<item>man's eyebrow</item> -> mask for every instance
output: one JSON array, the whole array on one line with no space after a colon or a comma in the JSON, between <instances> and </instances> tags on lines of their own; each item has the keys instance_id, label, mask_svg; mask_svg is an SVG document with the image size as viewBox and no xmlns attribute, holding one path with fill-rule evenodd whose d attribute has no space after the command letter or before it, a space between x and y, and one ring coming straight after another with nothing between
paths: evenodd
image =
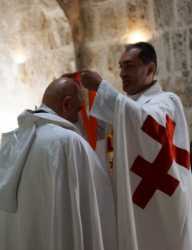
<instances>
[{"instance_id":1,"label":"man's eyebrow","mask_svg":"<svg viewBox=\"0 0 192 250\"><path fill-rule=\"evenodd\" d=\"M122 61L119 62L119 65L130 63L131 64L135 64L129 59Z\"/></svg>"}]
</instances>

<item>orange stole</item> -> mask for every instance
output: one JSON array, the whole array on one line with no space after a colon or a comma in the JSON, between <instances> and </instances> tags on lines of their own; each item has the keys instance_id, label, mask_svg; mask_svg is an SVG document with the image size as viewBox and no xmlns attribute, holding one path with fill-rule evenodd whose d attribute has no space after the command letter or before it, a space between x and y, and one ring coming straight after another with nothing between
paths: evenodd
<instances>
[{"instance_id":1,"label":"orange stole","mask_svg":"<svg viewBox=\"0 0 192 250\"><path fill-rule=\"evenodd\" d=\"M81 116L83 123L83 124L87 137L89 143L94 150L96 149L97 133L97 120L94 118L88 115L87 113L85 101L83 101L82 106L81 112ZM96 92L94 91L90 91L88 92L89 102L89 109L90 111L93 105L95 96L96 96ZM78 72L74 73L74 78L79 84L81 87L80 80L80 74L81 73Z\"/></svg>"}]
</instances>

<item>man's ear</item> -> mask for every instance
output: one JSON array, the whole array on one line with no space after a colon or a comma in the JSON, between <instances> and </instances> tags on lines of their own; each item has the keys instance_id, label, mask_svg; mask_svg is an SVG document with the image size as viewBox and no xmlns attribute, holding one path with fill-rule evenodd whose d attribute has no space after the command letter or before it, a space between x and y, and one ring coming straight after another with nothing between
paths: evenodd
<instances>
[{"instance_id":1,"label":"man's ear","mask_svg":"<svg viewBox=\"0 0 192 250\"><path fill-rule=\"evenodd\" d=\"M152 74L155 75L156 71L156 67L155 63L151 62L150 64L149 62L148 69L148 76Z\"/></svg>"},{"instance_id":2,"label":"man's ear","mask_svg":"<svg viewBox=\"0 0 192 250\"><path fill-rule=\"evenodd\" d=\"M64 112L69 112L72 108L72 96L65 96L63 99L62 103L62 107Z\"/></svg>"}]
</instances>

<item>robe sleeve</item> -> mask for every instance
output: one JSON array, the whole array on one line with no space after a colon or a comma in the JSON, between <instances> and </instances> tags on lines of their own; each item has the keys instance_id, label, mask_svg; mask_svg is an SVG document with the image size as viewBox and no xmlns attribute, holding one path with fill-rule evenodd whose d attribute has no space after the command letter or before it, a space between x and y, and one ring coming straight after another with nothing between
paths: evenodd
<instances>
[{"instance_id":1,"label":"robe sleeve","mask_svg":"<svg viewBox=\"0 0 192 250\"><path fill-rule=\"evenodd\" d=\"M168 115L173 121L177 122L177 126L183 126L187 129L185 116L184 113L183 106L178 96L172 93L168 92L162 92L153 97L145 102L142 106L140 103L135 101L128 97L121 94L118 95L116 99L115 109L113 119L113 125L116 126L117 120L121 121L122 119L126 119L126 123L128 123L136 129L140 129L145 121L148 117L152 117L159 123L165 127L166 120Z\"/></svg>"},{"instance_id":2,"label":"robe sleeve","mask_svg":"<svg viewBox=\"0 0 192 250\"><path fill-rule=\"evenodd\" d=\"M142 106L137 102L126 96L120 93L108 84L107 81L102 81L98 90L95 100L94 105L91 111L91 115L108 123L115 124L116 122L117 116L126 116L128 122L133 122L135 127L141 127L144 121L148 115L155 117L158 121L164 123L166 114L173 118L177 109L181 113L183 113L183 108L181 103L179 99L175 94L167 92L167 93L163 92L162 96L160 98L156 99L151 98L148 103L144 103Z\"/></svg>"},{"instance_id":3,"label":"robe sleeve","mask_svg":"<svg viewBox=\"0 0 192 250\"><path fill-rule=\"evenodd\" d=\"M98 89L94 104L90 114L95 117L99 119L108 123L112 123L115 107L116 99L118 95L118 91L117 91L108 84L107 83L107 82L103 80L100 85Z\"/></svg>"}]
</instances>

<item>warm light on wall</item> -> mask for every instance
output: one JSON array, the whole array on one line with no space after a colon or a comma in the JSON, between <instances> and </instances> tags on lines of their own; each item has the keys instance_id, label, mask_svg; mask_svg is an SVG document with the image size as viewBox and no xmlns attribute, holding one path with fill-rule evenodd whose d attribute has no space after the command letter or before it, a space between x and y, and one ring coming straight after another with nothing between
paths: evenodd
<instances>
[{"instance_id":1,"label":"warm light on wall","mask_svg":"<svg viewBox=\"0 0 192 250\"><path fill-rule=\"evenodd\" d=\"M18 64L22 64L26 62L27 58L26 53L25 55L24 51L20 51L22 50L18 51L15 51L12 56L15 63Z\"/></svg>"},{"instance_id":2,"label":"warm light on wall","mask_svg":"<svg viewBox=\"0 0 192 250\"><path fill-rule=\"evenodd\" d=\"M140 29L136 30L132 30L128 32L123 37L123 42L126 43L134 43L142 41L145 41L146 42L150 40L152 35L151 34L148 30Z\"/></svg>"}]
</instances>

